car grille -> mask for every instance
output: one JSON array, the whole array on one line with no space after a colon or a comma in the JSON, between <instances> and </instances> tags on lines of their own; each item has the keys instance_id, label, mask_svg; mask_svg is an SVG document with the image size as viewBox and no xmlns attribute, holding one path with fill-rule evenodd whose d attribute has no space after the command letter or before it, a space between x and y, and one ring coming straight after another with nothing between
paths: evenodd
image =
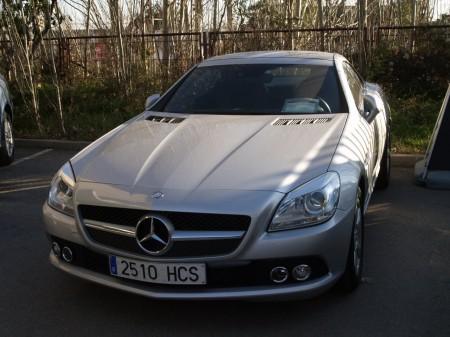
<instances>
[{"instance_id":1,"label":"car grille","mask_svg":"<svg viewBox=\"0 0 450 337\"><path fill-rule=\"evenodd\" d=\"M224 255L231 253L237 248L248 229L251 221L250 216L240 215L176 212L156 211L86 205L79 205L78 211L87 232L92 240L96 243L116 249L137 254L147 255L138 245L133 235L122 235L90 226L89 223L99 222L105 224L118 225L122 228L134 230L139 220L145 215L162 216L168 219L174 227L174 233L193 233L187 241L180 240L174 241L172 247L160 257L198 257ZM196 239L194 234L200 232L205 233L223 233L224 235L210 240ZM239 237L233 236L227 237L227 233L242 233Z\"/></svg>"}]
</instances>

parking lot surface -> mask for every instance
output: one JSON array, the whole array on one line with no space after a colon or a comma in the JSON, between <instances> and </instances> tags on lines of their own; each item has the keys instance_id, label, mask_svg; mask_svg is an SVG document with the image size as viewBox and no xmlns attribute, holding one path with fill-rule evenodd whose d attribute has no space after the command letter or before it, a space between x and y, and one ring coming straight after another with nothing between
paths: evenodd
<instances>
[{"instance_id":1,"label":"parking lot surface","mask_svg":"<svg viewBox=\"0 0 450 337\"><path fill-rule=\"evenodd\" d=\"M60 166L75 153L70 151L33 149L18 149L14 166L0 168L0 336L47 336L152 336L157 337L196 336L284 336L450 336L450 192L424 189L413 184L413 169L394 168L390 189L374 193L366 219L366 250L364 282L357 291L349 295L333 290L315 299L303 301L269 303L231 302L170 302L156 301L106 288L74 278L55 269L48 262L49 244L44 233L41 217L41 207L45 200L51 178Z\"/></svg>"}]
</instances>

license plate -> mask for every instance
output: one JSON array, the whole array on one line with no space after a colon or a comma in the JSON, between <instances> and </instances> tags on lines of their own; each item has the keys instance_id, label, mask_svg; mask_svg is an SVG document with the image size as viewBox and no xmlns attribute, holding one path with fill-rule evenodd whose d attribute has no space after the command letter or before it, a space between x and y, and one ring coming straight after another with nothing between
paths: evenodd
<instances>
[{"instance_id":1,"label":"license plate","mask_svg":"<svg viewBox=\"0 0 450 337\"><path fill-rule=\"evenodd\" d=\"M117 256L110 256L109 260L111 275L119 277L151 283L164 284L185 284L189 285L202 284L206 284L206 271L205 264L185 263L169 263L149 262L125 258Z\"/></svg>"}]
</instances>

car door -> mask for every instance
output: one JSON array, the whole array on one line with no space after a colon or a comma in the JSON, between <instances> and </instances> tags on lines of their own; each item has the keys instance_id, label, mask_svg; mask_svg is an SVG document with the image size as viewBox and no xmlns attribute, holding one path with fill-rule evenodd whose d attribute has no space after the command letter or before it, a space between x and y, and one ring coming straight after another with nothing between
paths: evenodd
<instances>
[{"instance_id":1,"label":"car door","mask_svg":"<svg viewBox=\"0 0 450 337\"><path fill-rule=\"evenodd\" d=\"M349 62L343 62L343 68L347 78L349 86L357 108L359 112L359 139L364 145L366 151L363 164L365 169L368 185L368 193L371 194L373 190L375 170L378 157L378 143L376 139L377 135L379 136L376 125L373 120L370 124L364 117L364 83L361 78L351 65Z\"/></svg>"}]
</instances>

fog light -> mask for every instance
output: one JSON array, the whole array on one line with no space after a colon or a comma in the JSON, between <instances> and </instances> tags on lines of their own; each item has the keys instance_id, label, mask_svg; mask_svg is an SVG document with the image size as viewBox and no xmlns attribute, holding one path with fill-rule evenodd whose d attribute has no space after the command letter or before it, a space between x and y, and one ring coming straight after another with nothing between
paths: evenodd
<instances>
[{"instance_id":1,"label":"fog light","mask_svg":"<svg viewBox=\"0 0 450 337\"><path fill-rule=\"evenodd\" d=\"M309 278L311 274L311 268L309 265L305 264L301 264L296 266L292 269L292 275L295 280L299 281L303 281Z\"/></svg>"},{"instance_id":2,"label":"fog light","mask_svg":"<svg viewBox=\"0 0 450 337\"><path fill-rule=\"evenodd\" d=\"M53 241L55 242L52 242L52 250L55 255L59 257L61 256L61 250L60 246L57 242Z\"/></svg>"},{"instance_id":3,"label":"fog light","mask_svg":"<svg viewBox=\"0 0 450 337\"><path fill-rule=\"evenodd\" d=\"M70 263L73 259L73 254L70 248L66 246L62 249L62 256L63 260Z\"/></svg>"},{"instance_id":4,"label":"fog light","mask_svg":"<svg viewBox=\"0 0 450 337\"><path fill-rule=\"evenodd\" d=\"M271 280L276 283L282 283L286 281L288 277L288 269L284 267L279 266L272 269L270 273Z\"/></svg>"}]
</instances>

